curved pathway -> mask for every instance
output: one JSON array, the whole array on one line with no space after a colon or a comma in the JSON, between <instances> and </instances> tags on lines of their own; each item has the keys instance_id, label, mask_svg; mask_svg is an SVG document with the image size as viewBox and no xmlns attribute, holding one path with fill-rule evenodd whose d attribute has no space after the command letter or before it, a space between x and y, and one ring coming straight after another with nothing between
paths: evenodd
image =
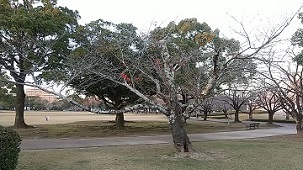
<instances>
[{"instance_id":1,"label":"curved pathway","mask_svg":"<svg viewBox=\"0 0 303 170\"><path fill-rule=\"evenodd\" d=\"M104 146L127 145L155 144L166 144L172 142L172 135L157 135L155 136L148 136L126 137L116 137L104 138L66 139L26 139L22 140L21 147L22 150L31 150L54 149L75 148L98 147ZM242 139L263 137L281 135L296 134L295 125L293 124L279 124L281 128L265 129L247 130L243 131L221 132L215 133L193 134L189 134L189 137L192 142L211 140L238 139Z\"/></svg>"}]
</instances>

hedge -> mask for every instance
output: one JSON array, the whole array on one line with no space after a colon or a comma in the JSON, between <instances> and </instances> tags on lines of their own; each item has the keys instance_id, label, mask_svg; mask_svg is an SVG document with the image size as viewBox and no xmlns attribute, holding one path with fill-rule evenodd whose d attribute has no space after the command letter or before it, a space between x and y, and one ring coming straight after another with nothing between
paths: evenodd
<instances>
[{"instance_id":1,"label":"hedge","mask_svg":"<svg viewBox=\"0 0 303 170\"><path fill-rule=\"evenodd\" d=\"M18 162L18 155L20 151L21 138L20 137L16 131L10 128L0 126L0 170L15 170L17 166Z\"/></svg>"}]
</instances>

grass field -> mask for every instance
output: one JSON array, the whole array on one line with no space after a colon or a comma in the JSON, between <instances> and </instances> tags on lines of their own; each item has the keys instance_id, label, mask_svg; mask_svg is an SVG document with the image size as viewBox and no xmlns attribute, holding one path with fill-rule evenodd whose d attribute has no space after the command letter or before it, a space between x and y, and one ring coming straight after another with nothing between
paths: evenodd
<instances>
[{"instance_id":1,"label":"grass field","mask_svg":"<svg viewBox=\"0 0 303 170\"><path fill-rule=\"evenodd\" d=\"M99 115L88 112L58 111L25 111L25 122L30 125L53 124L62 124L75 122L82 121L96 121L98 120L111 121L115 120L115 115L101 114ZM152 120L161 121L167 121L167 118L162 114L144 114L126 113L125 115L125 119L129 121L136 121L141 120L141 121L145 120L148 121ZM7 126L11 126L14 124L15 112L11 111L4 111L0 110L0 125ZM45 121L45 116L49 116L49 121Z\"/></svg>"},{"instance_id":2,"label":"grass field","mask_svg":"<svg viewBox=\"0 0 303 170\"><path fill-rule=\"evenodd\" d=\"M33 111L29 112L26 112L26 122L30 125L34 125L36 128L20 129L16 129L22 139L29 138L89 138L94 137L133 136L146 135L167 134L171 133L165 116L161 114L139 114L129 113L125 114L126 126L124 129L118 129L114 127L114 123L115 115L97 115L86 112L52 112ZM196 118L191 118L186 126L187 133L204 133L228 131L245 130L246 126L242 123L229 123L231 124L209 121L202 121L202 119L196 120ZM0 124L3 125L9 126L13 125L14 112L1 112L0 117L1 115ZM271 128L276 127L262 123L259 128ZM49 121L45 121L45 114L50 117Z\"/></svg>"},{"instance_id":3,"label":"grass field","mask_svg":"<svg viewBox=\"0 0 303 170\"><path fill-rule=\"evenodd\" d=\"M21 151L20 155L19 164L16 170L84 170L174 170L250 170L302 170L303 166L302 150L303 151L302 139L295 136L282 136L280 137L274 137L254 139L230 141L226 140L220 141L215 141L197 142L193 143L196 152L191 154L175 154L172 146L167 144L151 145L125 146L113 146L96 148L52 150L28 151Z\"/></svg>"},{"instance_id":4,"label":"grass field","mask_svg":"<svg viewBox=\"0 0 303 170\"><path fill-rule=\"evenodd\" d=\"M126 113L125 118L127 121L125 129L118 129L114 127L113 119L114 121L116 115L98 115L87 112L64 112L42 111L26 111L25 114L26 122L30 125L34 125L36 128L22 129L16 129L22 139L29 138L89 138L93 137L132 136L147 135L166 134L170 134L170 130L167 122L167 118L162 114L142 114ZM196 118L191 118L186 126L187 133L204 133L228 131L245 130L245 124L239 123L229 123L231 124L208 121L202 121L202 119L196 120ZM12 126L14 121L14 112L10 111L0 111L0 125L8 126ZM277 126L272 126L262 123L259 128L272 128ZM45 121L45 116L49 116L49 121Z\"/></svg>"},{"instance_id":5,"label":"grass field","mask_svg":"<svg viewBox=\"0 0 303 170\"><path fill-rule=\"evenodd\" d=\"M101 114L99 115L88 112L58 111L25 111L25 122L30 125L54 124L63 124L82 121L111 121L115 120L115 115ZM167 121L167 117L162 114L151 114L153 113L146 114L138 113L140 114L132 113L125 113L125 120L130 121ZM15 112L13 111L6 111L0 110L0 125L7 126L11 126L14 124ZM269 115L263 112L257 114L253 114L254 119L267 119ZM281 113L277 113L274 115L274 119L279 120L284 120L285 116ZM240 120L244 120L248 119L248 114L243 113L239 115ZM49 121L45 121L45 116L49 116ZM231 114L229 119L233 120L234 116ZM216 116L210 116L214 118L219 118ZM218 116L223 117L224 116Z\"/></svg>"}]
</instances>

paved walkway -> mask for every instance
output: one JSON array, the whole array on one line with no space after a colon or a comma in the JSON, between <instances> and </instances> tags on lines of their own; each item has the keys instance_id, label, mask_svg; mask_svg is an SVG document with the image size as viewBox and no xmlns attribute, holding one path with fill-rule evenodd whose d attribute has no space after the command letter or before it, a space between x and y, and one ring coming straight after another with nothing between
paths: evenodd
<instances>
[{"instance_id":1,"label":"paved walkway","mask_svg":"<svg viewBox=\"0 0 303 170\"><path fill-rule=\"evenodd\" d=\"M21 147L22 150L33 150L52 149L75 148L98 147L104 146L127 145L155 144L163 144L172 143L172 135L157 135L155 136L148 136L126 137L119 137L101 138L79 139L26 139L22 140ZM271 129L261 129L240 131L226 132L213 133L199 134L189 134L189 137L192 142L200 141L213 140L223 140L242 139L263 137L279 135L296 134L295 125L293 124L279 124L283 127Z\"/></svg>"}]
</instances>

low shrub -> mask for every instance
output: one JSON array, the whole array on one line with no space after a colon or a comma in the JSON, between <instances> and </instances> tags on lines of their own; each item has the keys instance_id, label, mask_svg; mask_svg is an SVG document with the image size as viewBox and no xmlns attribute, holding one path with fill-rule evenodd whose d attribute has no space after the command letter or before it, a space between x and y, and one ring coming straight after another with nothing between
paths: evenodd
<instances>
[{"instance_id":1,"label":"low shrub","mask_svg":"<svg viewBox=\"0 0 303 170\"><path fill-rule=\"evenodd\" d=\"M15 170L18 163L18 155L20 151L21 138L20 137L16 131L10 128L0 126L0 170Z\"/></svg>"}]
</instances>

